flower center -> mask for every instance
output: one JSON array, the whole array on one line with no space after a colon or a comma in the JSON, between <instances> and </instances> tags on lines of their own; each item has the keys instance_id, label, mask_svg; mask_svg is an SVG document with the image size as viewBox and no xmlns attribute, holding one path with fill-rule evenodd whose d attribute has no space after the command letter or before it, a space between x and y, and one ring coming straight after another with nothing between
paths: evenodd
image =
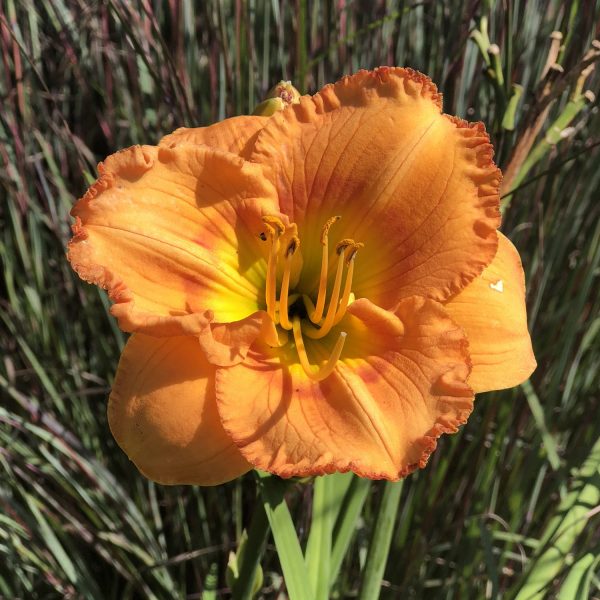
<instances>
[{"instance_id":1,"label":"flower center","mask_svg":"<svg viewBox=\"0 0 600 600\"><path fill-rule=\"evenodd\" d=\"M334 281L328 299L327 286L329 271L329 230L341 217L332 217L323 226L320 238L322 248L319 283L315 302L307 293L290 293L290 282L292 275L294 258L300 247L296 223L286 227L279 217L266 216L262 218L267 232L259 237L270 244L267 268L265 295L267 312L275 324L287 331L292 331L295 345L301 365L308 377L319 382L331 374L341 354L347 333L341 331L326 363L316 370L309 362L303 336L316 340L324 338L343 318L352 297L352 283L355 259L358 251L364 245L351 239L343 239L336 244L336 264ZM277 299L277 281L278 263L283 259L283 268L279 290L279 299Z\"/></svg>"}]
</instances>

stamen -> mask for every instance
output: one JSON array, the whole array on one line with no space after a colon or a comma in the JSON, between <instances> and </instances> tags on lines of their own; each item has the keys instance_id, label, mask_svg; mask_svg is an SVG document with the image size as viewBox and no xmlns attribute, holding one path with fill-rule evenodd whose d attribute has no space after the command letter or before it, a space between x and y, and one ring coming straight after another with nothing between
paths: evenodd
<instances>
[{"instance_id":1,"label":"stamen","mask_svg":"<svg viewBox=\"0 0 600 600\"><path fill-rule=\"evenodd\" d=\"M268 215L262 217L262 220L265 224L270 226L276 230L278 236L282 235L285 231L285 226L283 222L279 217Z\"/></svg>"},{"instance_id":2,"label":"stamen","mask_svg":"<svg viewBox=\"0 0 600 600\"><path fill-rule=\"evenodd\" d=\"M327 245L328 235L329 231L334 224L342 218L338 215L332 217L327 220L322 229L321 236L321 245Z\"/></svg>"},{"instance_id":3,"label":"stamen","mask_svg":"<svg viewBox=\"0 0 600 600\"><path fill-rule=\"evenodd\" d=\"M288 330L292 329L292 324L289 320L288 309L288 300L290 276L293 256L300 245L300 241L297 236L293 236L286 250L285 261L285 265L282 280L279 303L279 312L280 324L284 329Z\"/></svg>"},{"instance_id":4,"label":"stamen","mask_svg":"<svg viewBox=\"0 0 600 600\"><path fill-rule=\"evenodd\" d=\"M306 335L313 339L319 339L327 335L333 326L337 310L340 292L343 271L345 250L350 246L354 245L354 241L345 239L338 243L336 247L336 251L338 255L338 263L332 293L329 302L327 313L324 321L320 328L307 327L305 331Z\"/></svg>"},{"instance_id":5,"label":"stamen","mask_svg":"<svg viewBox=\"0 0 600 600\"><path fill-rule=\"evenodd\" d=\"M352 248L349 252L346 261L348 268L347 274L341 301L334 319L334 326L338 324L345 314L348 306L351 293L352 279L353 281L354 262L357 253L360 248L364 247L364 243L354 243Z\"/></svg>"},{"instance_id":6,"label":"stamen","mask_svg":"<svg viewBox=\"0 0 600 600\"><path fill-rule=\"evenodd\" d=\"M328 269L328 256L329 252L328 247L328 233L333 224L337 222L342 217L338 216L334 216L327 220L322 229L321 235L322 253L322 259L320 276L316 307L313 313L309 313L310 320L314 323L319 323L322 318L325 304Z\"/></svg>"},{"instance_id":7,"label":"stamen","mask_svg":"<svg viewBox=\"0 0 600 600\"><path fill-rule=\"evenodd\" d=\"M299 318L295 317L293 320L293 331L295 343L301 365L307 376L314 381L321 381L331 375L342 352L347 334L345 332L341 332L327 363L315 372L309 362L302 335L301 323Z\"/></svg>"},{"instance_id":8,"label":"stamen","mask_svg":"<svg viewBox=\"0 0 600 600\"><path fill-rule=\"evenodd\" d=\"M285 226L280 218L272 215L265 215L262 219L265 224L275 228L277 231L277 235L281 235L285 230Z\"/></svg>"},{"instance_id":9,"label":"stamen","mask_svg":"<svg viewBox=\"0 0 600 600\"><path fill-rule=\"evenodd\" d=\"M269 217L263 217L263 221L267 230L271 244L267 267L265 297L267 308L267 313L276 324L276 285L277 263L277 258L279 247L279 237L280 233L269 223Z\"/></svg>"}]
</instances>

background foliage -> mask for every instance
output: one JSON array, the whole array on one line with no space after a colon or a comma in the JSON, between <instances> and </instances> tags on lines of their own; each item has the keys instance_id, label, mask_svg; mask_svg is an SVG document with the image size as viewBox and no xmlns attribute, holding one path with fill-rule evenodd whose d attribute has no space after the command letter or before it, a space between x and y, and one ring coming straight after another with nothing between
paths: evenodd
<instances>
[{"instance_id":1,"label":"background foliage","mask_svg":"<svg viewBox=\"0 0 600 600\"><path fill-rule=\"evenodd\" d=\"M600 116L589 91L598 92L598 72L580 74L597 56L587 54L599 32L600 3L590 0L421 1L217 0L0 0L0 250L3 270L0 293L0 598L193 598L226 596L225 565L256 504L254 474L220 488L163 488L144 480L115 445L106 426L105 402L124 338L108 315L105 294L77 280L64 259L72 203L94 178L96 162L115 150L135 143L152 143L178 126L206 124L236 114L250 112L273 83L287 78L308 93L346 73L383 64L407 65L429 74L443 91L445 112L485 122L495 142L499 166L514 171L504 192L520 181L518 191L507 199L503 229L521 252L527 275L530 325L539 366L531 381L516 390L479 396L473 416L459 434L444 439L426 469L409 477L403 485L382 588L382 598L504 598L521 597L600 598L596 557L600 554L598 422L600 222ZM366 498L331 593L339 598L356 597L384 486L363 483ZM311 516L311 485L297 483L286 496L301 539L305 543ZM269 544L262 564L265 574L263 593L268 599L286 593L276 552ZM575 519L565 535L563 530L566 514ZM561 31L564 39L553 44L550 33ZM342 492L351 480L338 480Z\"/></svg>"}]
</instances>

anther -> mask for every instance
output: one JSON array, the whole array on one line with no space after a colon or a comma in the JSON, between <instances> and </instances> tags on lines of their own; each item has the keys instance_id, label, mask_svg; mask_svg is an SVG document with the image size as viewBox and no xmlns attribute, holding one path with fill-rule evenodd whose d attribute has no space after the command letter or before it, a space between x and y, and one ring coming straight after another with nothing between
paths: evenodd
<instances>
[{"instance_id":1,"label":"anther","mask_svg":"<svg viewBox=\"0 0 600 600\"><path fill-rule=\"evenodd\" d=\"M300 245L300 240L298 236L293 236L287 247L286 252L286 256L293 256L299 247Z\"/></svg>"},{"instance_id":2,"label":"anther","mask_svg":"<svg viewBox=\"0 0 600 600\"><path fill-rule=\"evenodd\" d=\"M331 375L341 355L347 335L345 332L341 332L328 360L326 364L319 369L315 371L309 362L306 350L302 336L301 320L297 317L293 319L293 331L296 348L299 357L300 363L307 376L314 381L321 381Z\"/></svg>"},{"instance_id":3,"label":"anther","mask_svg":"<svg viewBox=\"0 0 600 600\"><path fill-rule=\"evenodd\" d=\"M276 230L278 235L282 235L285 231L285 226L282 220L278 217L269 215L264 215L266 216L262 216L262 220L266 225L270 226Z\"/></svg>"},{"instance_id":4,"label":"anther","mask_svg":"<svg viewBox=\"0 0 600 600\"><path fill-rule=\"evenodd\" d=\"M321 233L322 255L321 268L317 298L315 309L313 313L309 313L310 320L314 323L319 323L322 318L325 305L327 283L329 250L328 245L328 234L333 224L340 220L341 216L334 216L327 220L322 229Z\"/></svg>"},{"instance_id":5,"label":"anther","mask_svg":"<svg viewBox=\"0 0 600 600\"><path fill-rule=\"evenodd\" d=\"M300 245L300 240L297 236L293 236L287 247L285 255L285 263L280 294L279 305L279 314L280 324L284 329L288 330L292 329L292 324L289 320L288 309L288 300L290 277L292 261L294 253L297 251Z\"/></svg>"},{"instance_id":6,"label":"anther","mask_svg":"<svg viewBox=\"0 0 600 600\"><path fill-rule=\"evenodd\" d=\"M355 246L356 244L353 239L345 238L336 244L336 252L338 255L342 254L345 250L347 248L351 246Z\"/></svg>"},{"instance_id":7,"label":"anther","mask_svg":"<svg viewBox=\"0 0 600 600\"><path fill-rule=\"evenodd\" d=\"M341 216L336 216L329 218L325 224L322 229L321 236L320 240L322 245L326 245L329 231L332 225L341 219Z\"/></svg>"},{"instance_id":8,"label":"anther","mask_svg":"<svg viewBox=\"0 0 600 600\"><path fill-rule=\"evenodd\" d=\"M353 243L352 247L349 251L346 260L348 268L347 274L341 301L336 313L333 323L333 325L337 325L344 316L348 306L350 299L354 267L354 263L358 250L364 246L364 244L359 242L360 243Z\"/></svg>"},{"instance_id":9,"label":"anther","mask_svg":"<svg viewBox=\"0 0 600 600\"><path fill-rule=\"evenodd\" d=\"M360 242L352 244L352 248L348 254L347 258L346 259L346 265L350 265L354 260L359 249L363 248L364 247L364 243Z\"/></svg>"}]
</instances>

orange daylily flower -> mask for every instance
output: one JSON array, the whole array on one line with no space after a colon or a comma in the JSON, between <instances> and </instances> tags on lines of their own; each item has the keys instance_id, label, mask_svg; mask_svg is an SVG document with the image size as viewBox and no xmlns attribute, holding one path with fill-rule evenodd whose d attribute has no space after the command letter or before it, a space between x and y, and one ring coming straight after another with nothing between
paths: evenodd
<instances>
[{"instance_id":1,"label":"orange daylily flower","mask_svg":"<svg viewBox=\"0 0 600 600\"><path fill-rule=\"evenodd\" d=\"M383 68L348 76L270 117L234 117L206 128L180 129L154 146L136 146L110 156L99 168L100 178L74 207L74 237L69 246L69 261L82 278L108 289L120 327L132 334L122 355L109 403L109 424L118 443L146 476L162 483L218 484L256 467L285 477L351 470L363 477L397 479L424 465L442 433L454 433L472 412L474 392L511 387L526 379L535 367L525 315L523 270L516 249L498 230L500 172L492 162L492 148L482 123L470 124L442 113L441 97L428 77L409 69Z\"/></svg>"}]
</instances>

